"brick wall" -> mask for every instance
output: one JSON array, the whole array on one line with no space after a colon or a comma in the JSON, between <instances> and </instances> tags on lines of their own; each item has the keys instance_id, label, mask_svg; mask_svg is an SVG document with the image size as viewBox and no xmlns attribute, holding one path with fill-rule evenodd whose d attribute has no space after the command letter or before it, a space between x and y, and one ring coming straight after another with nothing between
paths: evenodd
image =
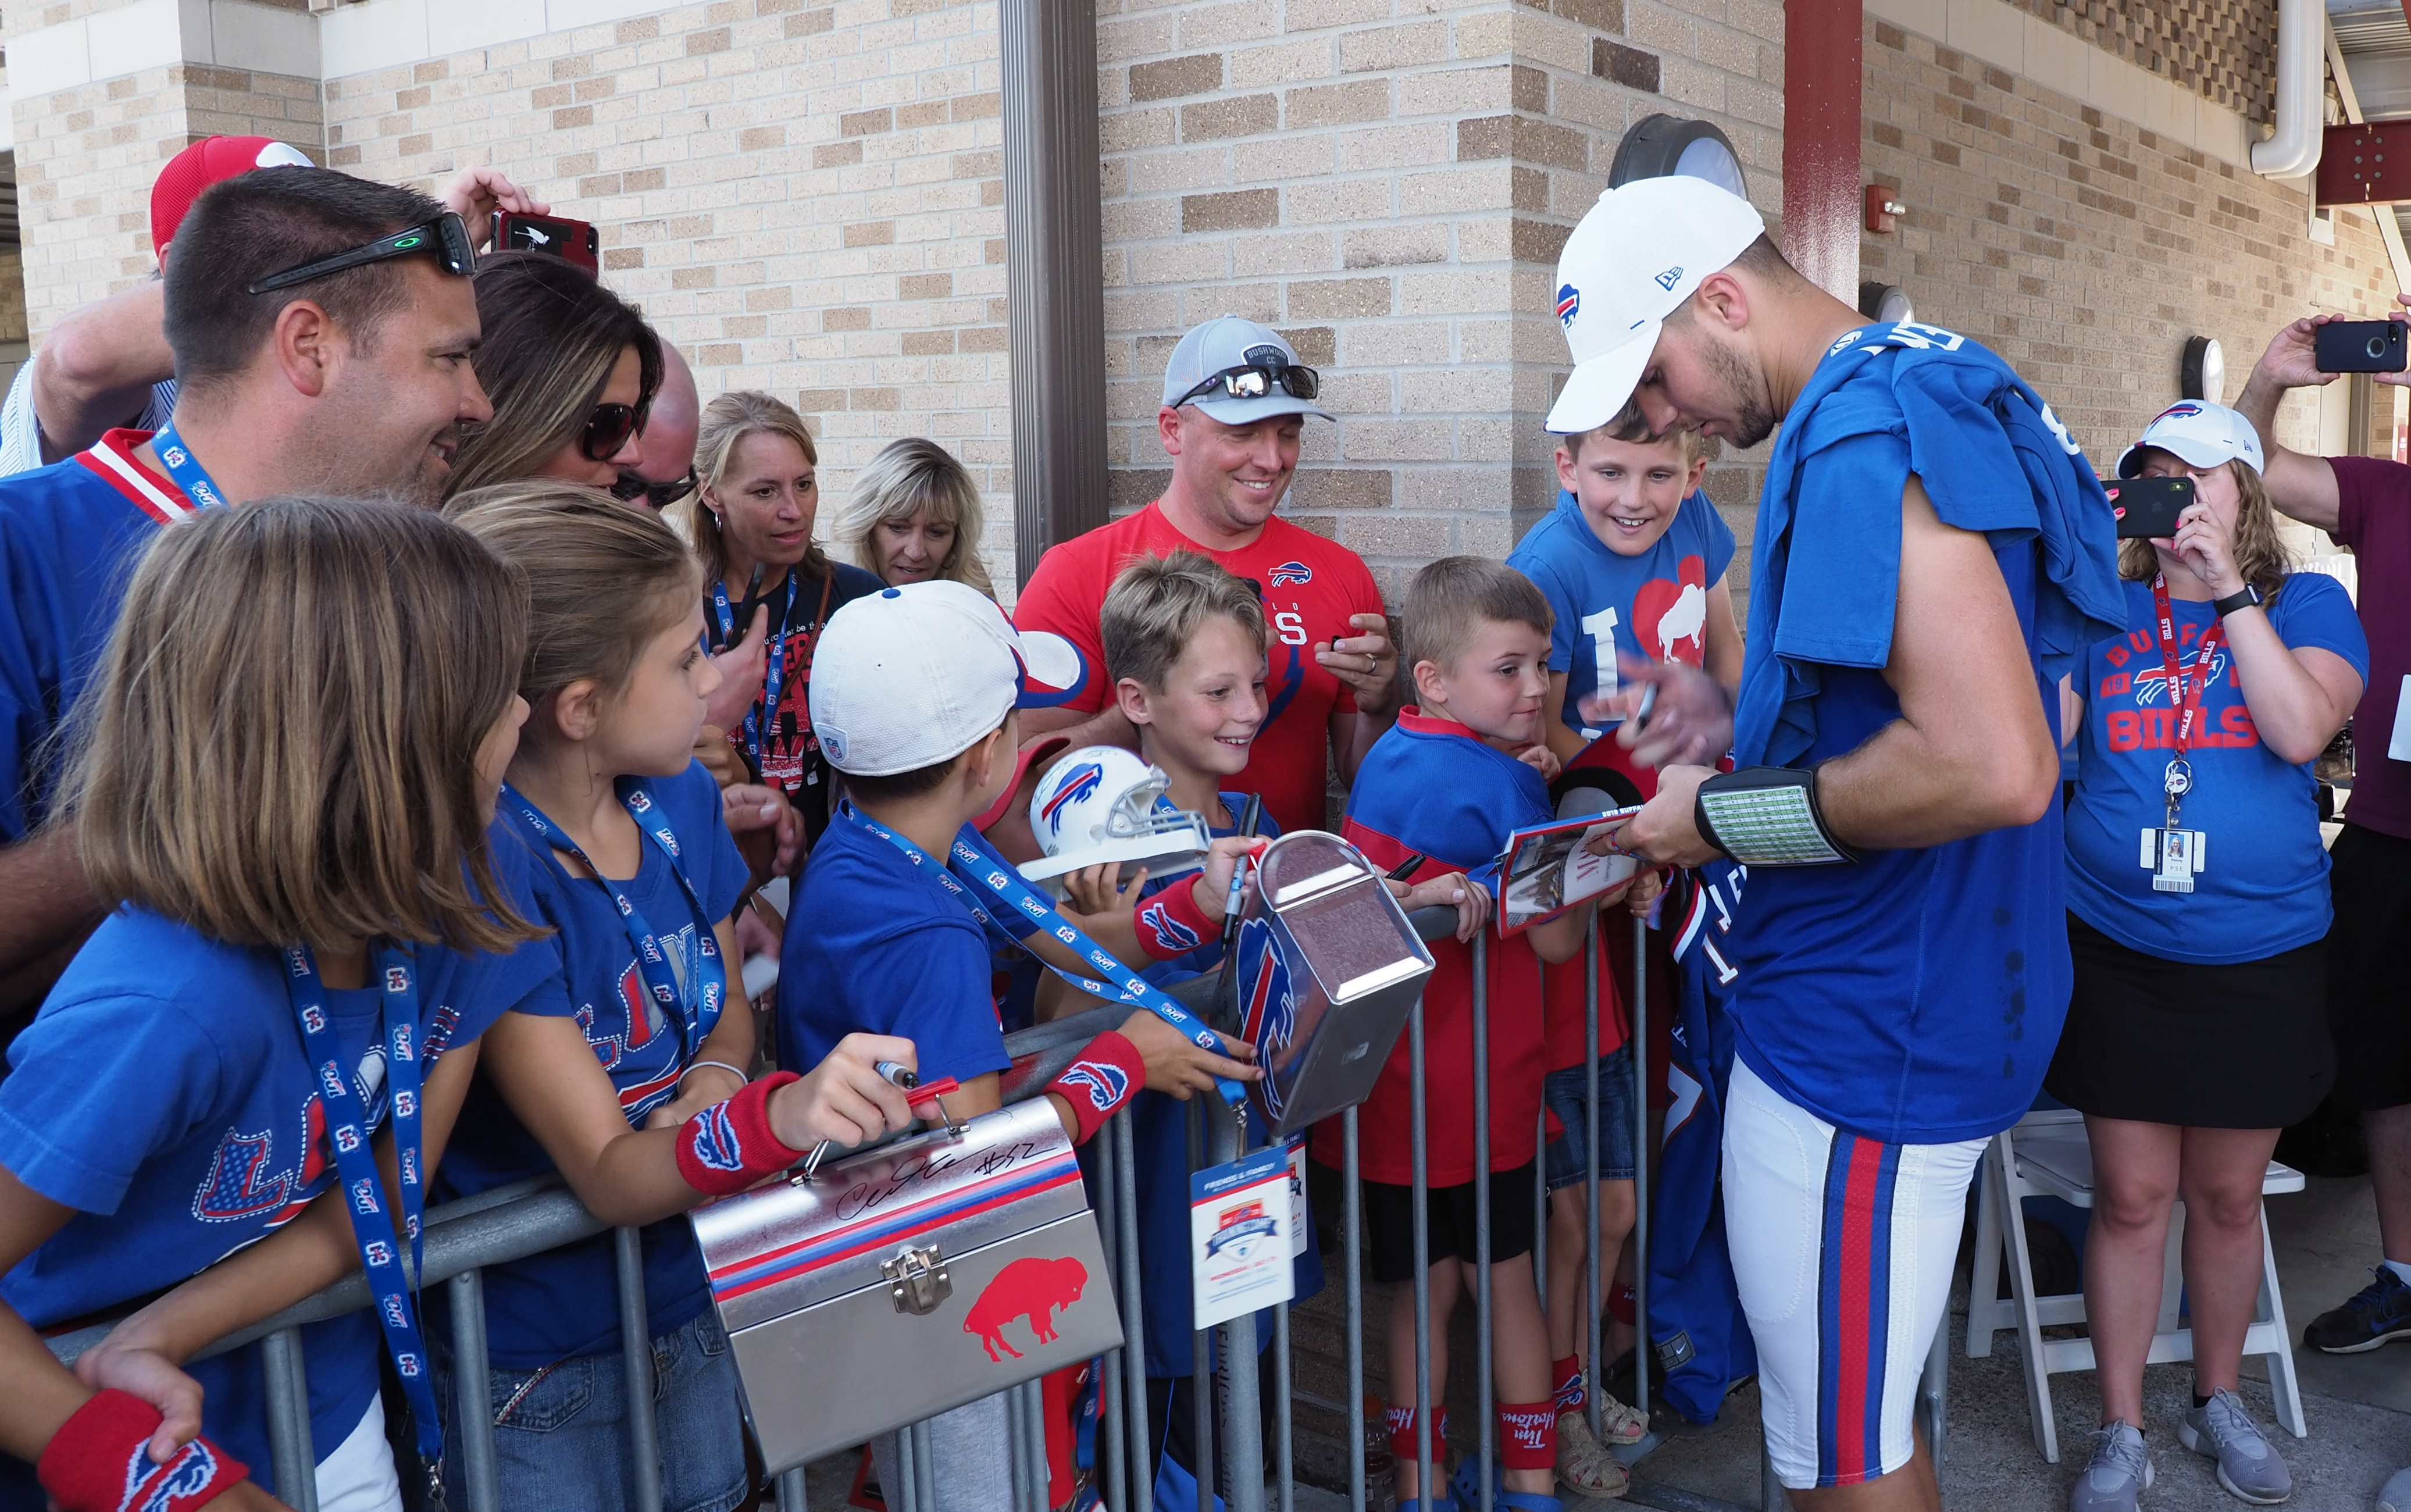
<instances>
[{"instance_id":1,"label":"brick wall","mask_svg":"<svg viewBox=\"0 0 2411 1512\"><path fill-rule=\"evenodd\" d=\"M2276 44L2276 7L2263 0L2015 0L2021 7L2098 47L2258 122L2274 119Z\"/></svg>"}]
</instances>

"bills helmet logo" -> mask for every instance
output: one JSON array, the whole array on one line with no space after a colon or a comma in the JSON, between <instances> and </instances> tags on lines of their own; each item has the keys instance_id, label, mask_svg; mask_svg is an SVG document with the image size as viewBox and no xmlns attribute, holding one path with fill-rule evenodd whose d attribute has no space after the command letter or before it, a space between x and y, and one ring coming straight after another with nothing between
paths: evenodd
<instances>
[{"instance_id":1,"label":"bills helmet logo","mask_svg":"<svg viewBox=\"0 0 2411 1512\"><path fill-rule=\"evenodd\" d=\"M384 1240L371 1240L364 1248L364 1254L367 1263L372 1266L381 1267L394 1262L394 1252L390 1243Z\"/></svg>"},{"instance_id":2,"label":"bills helmet logo","mask_svg":"<svg viewBox=\"0 0 2411 1512\"><path fill-rule=\"evenodd\" d=\"M1292 560L1271 568L1265 576L1269 586L1293 586L1309 584L1313 579L1311 569L1301 561Z\"/></svg>"},{"instance_id":3,"label":"bills helmet logo","mask_svg":"<svg viewBox=\"0 0 2411 1512\"><path fill-rule=\"evenodd\" d=\"M1074 1064L1057 1079L1067 1089L1081 1088L1098 1112L1109 1112L1119 1106L1130 1094L1131 1082L1128 1073L1118 1065L1084 1060Z\"/></svg>"},{"instance_id":4,"label":"bills helmet logo","mask_svg":"<svg viewBox=\"0 0 2411 1512\"><path fill-rule=\"evenodd\" d=\"M1060 835L1061 810L1075 801L1092 795L1101 787L1104 773L1101 763L1088 762L1074 767L1061 781L1057 790L1042 807L1042 815L1048 824L1050 833Z\"/></svg>"},{"instance_id":5,"label":"bills helmet logo","mask_svg":"<svg viewBox=\"0 0 2411 1512\"><path fill-rule=\"evenodd\" d=\"M1279 1056L1293 1041L1297 1028L1297 1006L1293 973L1268 919L1258 917L1243 921L1238 937L1236 961L1243 1015L1242 1035L1258 1049L1259 1062L1268 1074L1255 1086L1268 1113L1278 1118L1283 1104L1276 1065Z\"/></svg>"},{"instance_id":6,"label":"bills helmet logo","mask_svg":"<svg viewBox=\"0 0 2411 1512\"><path fill-rule=\"evenodd\" d=\"M1683 277L1684 270L1678 265L1668 269L1655 275L1654 280L1663 289L1671 291Z\"/></svg>"},{"instance_id":7,"label":"bills helmet logo","mask_svg":"<svg viewBox=\"0 0 2411 1512\"><path fill-rule=\"evenodd\" d=\"M1562 325L1570 327L1578 315L1580 301L1579 290L1573 286L1566 283L1557 290L1556 313Z\"/></svg>"},{"instance_id":8,"label":"bills helmet logo","mask_svg":"<svg viewBox=\"0 0 2411 1512\"><path fill-rule=\"evenodd\" d=\"M120 1512L168 1512L206 1490L219 1474L219 1461L206 1442L197 1439L186 1445L174 1460L164 1466L153 1465L147 1453L147 1445L137 1446L126 1463L124 1492L119 1505Z\"/></svg>"},{"instance_id":9,"label":"bills helmet logo","mask_svg":"<svg viewBox=\"0 0 2411 1512\"><path fill-rule=\"evenodd\" d=\"M1171 917L1165 904L1161 901L1148 904L1138 916L1138 925L1148 931L1159 947L1177 954L1184 954L1199 947L1203 942L1195 932Z\"/></svg>"},{"instance_id":10,"label":"bills helmet logo","mask_svg":"<svg viewBox=\"0 0 2411 1512\"><path fill-rule=\"evenodd\" d=\"M734 1171L744 1168L744 1160L741 1141L723 1104L712 1107L691 1121L691 1144L696 1158L709 1169Z\"/></svg>"},{"instance_id":11,"label":"bills helmet logo","mask_svg":"<svg viewBox=\"0 0 2411 1512\"><path fill-rule=\"evenodd\" d=\"M2192 402L2182 402L2165 409L2151 422L2155 424L2161 420L2188 418L2204 413L2201 404Z\"/></svg>"}]
</instances>

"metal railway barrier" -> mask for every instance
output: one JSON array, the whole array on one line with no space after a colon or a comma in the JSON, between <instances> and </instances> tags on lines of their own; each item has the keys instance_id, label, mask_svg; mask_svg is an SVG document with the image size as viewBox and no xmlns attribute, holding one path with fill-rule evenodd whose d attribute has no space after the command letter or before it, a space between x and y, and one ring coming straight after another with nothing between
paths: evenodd
<instances>
[{"instance_id":1,"label":"metal railway barrier","mask_svg":"<svg viewBox=\"0 0 2411 1512\"><path fill-rule=\"evenodd\" d=\"M1212 1512L1218 1486L1231 1512L1295 1511L1293 1367L1288 1307L1274 1307L1272 1351L1273 1461L1266 1466L1255 1316L1248 1314L1193 1339L1197 1512ZM606 1229L554 1176L508 1185L428 1211L420 1286L446 1285L452 1306L452 1351L460 1402L489 1401L482 1270L592 1236ZM1149 1432L1132 1118L1127 1108L1111 1121L1093 1152L1101 1232L1129 1343L1103 1358L1098 1449L1101 1492L1110 1512L1152 1512L1156 1437ZM300 1326L370 1306L367 1285L357 1272L277 1315L212 1344L203 1357L263 1341L273 1471L285 1501L302 1512L317 1512ZM650 1350L637 1229L614 1231L618 1296L628 1398L633 1512L661 1512ZM1347 1476L1351 1512L1367 1512L1358 1109L1340 1114L1344 1150L1341 1264L1345 1318ZM1035 1095L1092 1035L1129 1011L1109 1006L1008 1035L1007 1102ZM1043 1383L1034 1380L1002 1393L1011 1455L1011 1512L1049 1512ZM1648 1410L1648 1132L1646 1085L1635 1098L1636 1407ZM1494 1452L1489 1182L1476 1182L1479 1449L1486 1462ZM490 1412L455 1413L465 1502L471 1512L501 1512ZM884 1488L891 1512L938 1512L930 1433L927 1422L899 1430L898 1485ZM1427 1270L1414 1271L1418 1484L1428 1493L1440 1450L1429 1438L1433 1398ZM1474 945L1474 1061L1476 1169L1489 1167L1487 933ZM1415 1246L1425 1248L1425 1024L1420 1001L1409 1017ZM1917 1413L1938 1474L1944 1446L1947 1317L1921 1379ZM1206 1117L1206 1097L1191 1101L1191 1169L1244 1153L1237 1121ZM1585 940L1588 1107L1600 1107L1598 918ZM1740 1505L1634 1477L1628 1504L1673 1512L1754 1512ZM1635 918L1630 1043L1647 1044L1646 927ZM1600 1340L1601 1259L1592 1242L1585 1273L1586 1338ZM806 1512L805 1472L798 1467L775 1477L779 1512ZM54 1355L69 1363L107 1333L107 1323L50 1340ZM1537 1241L1532 1262L1545 1301L1545 1190L1536 1172ZM1411 919L1426 941L1454 933L1454 910L1425 909ZM1760 1512L1781 1512L1789 1504L1762 1455ZM1181 985L1173 995L1209 1007L1220 983L1210 976ZM1217 1475L1213 1420L1218 1412L1228 1462ZM1659 1442L1655 1433L1619 1455L1635 1463ZM1599 1172L1595 1138L1588 1152L1594 1223ZM1478 1506L1462 1512L1495 1512L1487 1475ZM1588 1406L1594 1433L1601 1427L1596 1387ZM1635 1079L1646 1079L1646 1054L1634 1055Z\"/></svg>"}]
</instances>

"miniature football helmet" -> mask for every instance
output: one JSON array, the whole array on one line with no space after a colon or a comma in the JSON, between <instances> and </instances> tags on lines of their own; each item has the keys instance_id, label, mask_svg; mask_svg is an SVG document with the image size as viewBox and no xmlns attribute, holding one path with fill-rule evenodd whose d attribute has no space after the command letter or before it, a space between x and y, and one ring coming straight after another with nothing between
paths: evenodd
<instances>
[{"instance_id":1,"label":"miniature football helmet","mask_svg":"<svg viewBox=\"0 0 2411 1512\"><path fill-rule=\"evenodd\" d=\"M1100 745L1073 750L1058 758L1033 788L1029 813L1030 826L1046 857L1020 866L1025 878L1048 883L1067 873L1102 862L1116 861L1145 866L1152 879L1199 869L1212 839L1204 815L1176 809L1166 797L1167 775L1122 746Z\"/></svg>"}]
</instances>

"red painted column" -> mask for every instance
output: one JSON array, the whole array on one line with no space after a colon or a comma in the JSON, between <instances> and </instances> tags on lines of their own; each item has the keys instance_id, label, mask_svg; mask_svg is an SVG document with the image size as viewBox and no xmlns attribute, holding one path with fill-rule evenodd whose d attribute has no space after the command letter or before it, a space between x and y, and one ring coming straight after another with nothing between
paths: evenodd
<instances>
[{"instance_id":1,"label":"red painted column","mask_svg":"<svg viewBox=\"0 0 2411 1512\"><path fill-rule=\"evenodd\" d=\"M1863 213L1862 170L1863 0L1786 0L1783 247L1790 262L1806 277L1855 307L1859 276L1859 241Z\"/></svg>"}]
</instances>

